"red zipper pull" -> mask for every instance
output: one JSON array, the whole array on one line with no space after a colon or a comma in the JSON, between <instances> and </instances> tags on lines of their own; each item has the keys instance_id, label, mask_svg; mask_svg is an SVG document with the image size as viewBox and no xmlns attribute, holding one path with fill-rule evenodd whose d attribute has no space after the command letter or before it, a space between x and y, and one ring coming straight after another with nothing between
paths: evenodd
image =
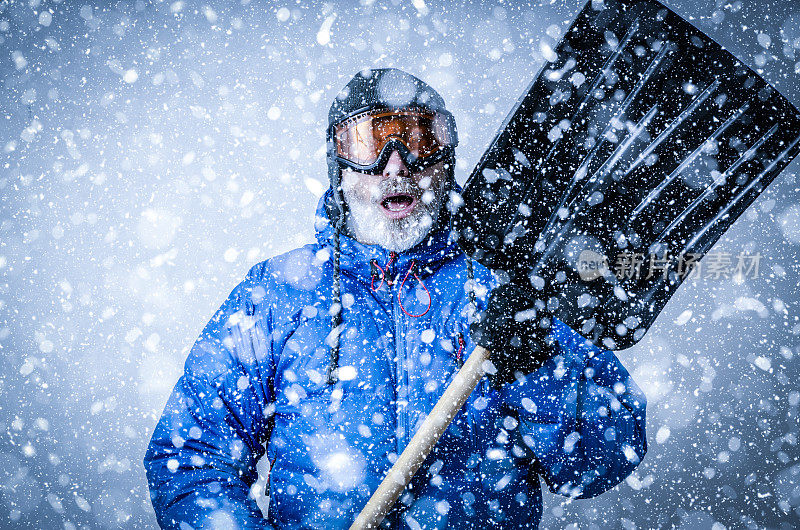
<instances>
[{"instance_id":1,"label":"red zipper pull","mask_svg":"<svg viewBox=\"0 0 800 530\"><path fill-rule=\"evenodd\" d=\"M465 344L463 336L460 332L457 333L458 345L458 349L456 355L457 363L459 367L463 366L463 355Z\"/></svg>"}]
</instances>

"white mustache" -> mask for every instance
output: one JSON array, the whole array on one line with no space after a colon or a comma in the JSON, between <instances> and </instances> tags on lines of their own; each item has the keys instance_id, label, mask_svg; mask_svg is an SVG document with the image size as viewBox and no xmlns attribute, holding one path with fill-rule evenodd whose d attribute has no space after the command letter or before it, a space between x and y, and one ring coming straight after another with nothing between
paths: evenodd
<instances>
[{"instance_id":1,"label":"white mustache","mask_svg":"<svg viewBox=\"0 0 800 530\"><path fill-rule=\"evenodd\" d=\"M370 198L373 203L378 203L388 196L400 194L407 194L419 200L423 190L415 183L411 182L406 178L402 179L395 179L384 181L370 188Z\"/></svg>"}]
</instances>

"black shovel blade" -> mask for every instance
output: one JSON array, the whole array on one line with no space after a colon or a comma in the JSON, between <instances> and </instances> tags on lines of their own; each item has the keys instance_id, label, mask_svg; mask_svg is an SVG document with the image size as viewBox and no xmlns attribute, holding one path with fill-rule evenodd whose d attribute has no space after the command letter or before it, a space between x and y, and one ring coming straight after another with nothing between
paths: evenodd
<instances>
[{"instance_id":1,"label":"black shovel blade","mask_svg":"<svg viewBox=\"0 0 800 530\"><path fill-rule=\"evenodd\" d=\"M713 244L800 151L800 117L796 108L759 76L716 43L656 0L610 0L585 6L555 50L556 59L544 67L508 117L462 191L464 203L452 219L464 252L488 267L508 274L512 281L531 283L555 316L601 347L624 350L638 342L675 291Z\"/></svg>"}]
</instances>

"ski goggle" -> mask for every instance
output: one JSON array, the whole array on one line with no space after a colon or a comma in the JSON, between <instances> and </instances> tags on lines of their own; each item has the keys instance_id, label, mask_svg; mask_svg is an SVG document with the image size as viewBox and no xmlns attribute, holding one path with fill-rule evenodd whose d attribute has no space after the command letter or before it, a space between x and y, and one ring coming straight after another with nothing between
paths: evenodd
<instances>
[{"instance_id":1,"label":"ski goggle","mask_svg":"<svg viewBox=\"0 0 800 530\"><path fill-rule=\"evenodd\" d=\"M384 109L368 111L351 117L333 126L330 136L332 156L341 163L359 171L371 172L384 165L393 151L398 150L406 163L417 169L429 166L439 161L457 145L457 136L454 119L449 112L437 112L414 108L395 110Z\"/></svg>"}]
</instances>

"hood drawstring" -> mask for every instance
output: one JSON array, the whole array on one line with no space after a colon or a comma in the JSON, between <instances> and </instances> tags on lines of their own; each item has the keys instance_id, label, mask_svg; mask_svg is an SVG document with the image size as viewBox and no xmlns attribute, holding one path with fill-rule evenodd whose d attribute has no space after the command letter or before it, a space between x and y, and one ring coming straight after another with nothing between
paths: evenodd
<instances>
[{"instance_id":1,"label":"hood drawstring","mask_svg":"<svg viewBox=\"0 0 800 530\"><path fill-rule=\"evenodd\" d=\"M338 380L338 368L340 340L339 341L340 332L339 328L342 322L342 313L343 309L342 302L340 278L340 232L342 228L342 223L340 220L335 227L334 234L334 243L333 282L331 326L330 339L331 337L331 346L329 364L327 374L327 381L328 385L334 385Z\"/></svg>"},{"instance_id":2,"label":"hood drawstring","mask_svg":"<svg viewBox=\"0 0 800 530\"><path fill-rule=\"evenodd\" d=\"M469 298L472 314L473 315L477 315L477 307L475 290L474 271L472 260L467 255L467 267L469 290Z\"/></svg>"},{"instance_id":3,"label":"hood drawstring","mask_svg":"<svg viewBox=\"0 0 800 530\"><path fill-rule=\"evenodd\" d=\"M398 290L398 301L401 311L406 315L410 317L417 318L421 317L428 313L432 305L432 299L429 291L415 270L416 261L412 260ZM423 313L417 314L413 314L407 311L403 305L402 300L402 296L403 288L410 274L414 276L428 295L428 304L426 309ZM371 260L371 282L370 286L372 291L377 291L383 286L384 282L391 288L392 280L389 274L391 264L395 261L398 256L395 252L391 252L389 260L383 269L376 260ZM380 283L375 287L375 281L380 277Z\"/></svg>"},{"instance_id":4,"label":"hood drawstring","mask_svg":"<svg viewBox=\"0 0 800 530\"><path fill-rule=\"evenodd\" d=\"M472 260L467 256L466 260L468 281L467 282L467 286L469 301L469 306L467 318L469 324L472 324L478 314L475 289L474 268ZM465 342L464 335L460 330L457 333L458 348L456 354L456 361L459 368L463 365L463 356L466 345Z\"/></svg>"},{"instance_id":5,"label":"hood drawstring","mask_svg":"<svg viewBox=\"0 0 800 530\"><path fill-rule=\"evenodd\" d=\"M415 269L416 261L412 260L410 265L398 290L398 302L403 313L410 317L417 318L424 316L430 311L432 304L432 298L429 291L414 269ZM426 309L423 313L417 314L409 313L404 307L402 303L402 297L403 287L410 273L414 276L428 295L428 304Z\"/></svg>"}]
</instances>

